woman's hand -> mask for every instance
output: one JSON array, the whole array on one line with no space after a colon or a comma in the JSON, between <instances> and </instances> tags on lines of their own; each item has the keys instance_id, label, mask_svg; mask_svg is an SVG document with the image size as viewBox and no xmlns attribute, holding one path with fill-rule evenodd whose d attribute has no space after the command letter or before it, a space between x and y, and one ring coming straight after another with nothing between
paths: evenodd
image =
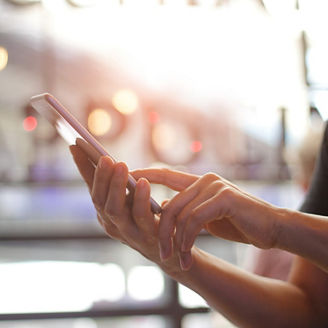
<instances>
[{"instance_id":1,"label":"woman's hand","mask_svg":"<svg viewBox=\"0 0 328 328\"><path fill-rule=\"evenodd\" d=\"M94 168L83 151L77 146L71 146L70 149L76 164L81 174L87 185L94 205L97 211L97 216L100 223L108 235L112 238L120 241L135 249L148 259L160 265L164 271L170 274L171 272L180 271L179 263L177 255L173 255L172 259L166 263L162 263L159 256L158 237L159 219L151 213L150 202L150 186L148 181L143 178L138 179L134 195L132 196L127 196L126 191L128 176L128 169L124 163L115 163L108 157L101 157L96 168Z\"/></svg>"},{"instance_id":2,"label":"woman's hand","mask_svg":"<svg viewBox=\"0 0 328 328\"><path fill-rule=\"evenodd\" d=\"M180 261L182 269L187 270L192 265L191 249L198 234L204 228L214 235L230 240L247 243L251 243L260 248L270 248L275 245L276 231L276 224L275 215L278 209L271 205L244 192L228 181L212 173L208 173L201 177L196 176L166 169L147 169L135 171L135 177L146 177L150 182L163 184L180 192L165 205L162 212L159 225L159 235L161 258L165 260L171 257L174 241L179 251Z\"/></svg>"}]
</instances>

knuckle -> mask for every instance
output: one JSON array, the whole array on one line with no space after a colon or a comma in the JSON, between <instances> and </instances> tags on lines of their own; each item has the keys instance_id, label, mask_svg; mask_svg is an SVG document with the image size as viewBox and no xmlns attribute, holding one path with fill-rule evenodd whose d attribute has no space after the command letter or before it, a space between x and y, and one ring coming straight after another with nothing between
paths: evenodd
<instances>
[{"instance_id":1,"label":"knuckle","mask_svg":"<svg viewBox=\"0 0 328 328\"><path fill-rule=\"evenodd\" d=\"M185 225L184 224L189 216L190 216L190 213L183 213L183 214L178 216L176 220L176 226L177 228L181 228Z\"/></svg>"},{"instance_id":2,"label":"knuckle","mask_svg":"<svg viewBox=\"0 0 328 328\"><path fill-rule=\"evenodd\" d=\"M235 195L235 193L234 189L228 186L226 186L226 187L222 189L219 195L222 201L223 199L226 202L231 202L233 199Z\"/></svg>"},{"instance_id":3,"label":"knuckle","mask_svg":"<svg viewBox=\"0 0 328 328\"><path fill-rule=\"evenodd\" d=\"M208 172L210 173L206 173L203 177L203 181L204 179L207 183L208 182L214 181L219 179L219 177L215 174L212 172Z\"/></svg>"},{"instance_id":4,"label":"knuckle","mask_svg":"<svg viewBox=\"0 0 328 328\"><path fill-rule=\"evenodd\" d=\"M194 209L190 212L190 215L189 226L192 228L197 225L198 216L198 212Z\"/></svg>"},{"instance_id":5,"label":"knuckle","mask_svg":"<svg viewBox=\"0 0 328 328\"><path fill-rule=\"evenodd\" d=\"M108 204L105 208L105 212L109 217L114 218L118 217L120 213L119 213L118 209L113 206L108 206Z\"/></svg>"},{"instance_id":6,"label":"knuckle","mask_svg":"<svg viewBox=\"0 0 328 328\"><path fill-rule=\"evenodd\" d=\"M211 183L211 187L215 190L219 190L223 188L222 187L226 186L224 182L220 180L216 180Z\"/></svg>"},{"instance_id":7,"label":"knuckle","mask_svg":"<svg viewBox=\"0 0 328 328\"><path fill-rule=\"evenodd\" d=\"M137 209L134 209L133 211L133 215L134 219L136 219L138 221L142 221L144 219L144 215L143 215L141 210Z\"/></svg>"}]
</instances>

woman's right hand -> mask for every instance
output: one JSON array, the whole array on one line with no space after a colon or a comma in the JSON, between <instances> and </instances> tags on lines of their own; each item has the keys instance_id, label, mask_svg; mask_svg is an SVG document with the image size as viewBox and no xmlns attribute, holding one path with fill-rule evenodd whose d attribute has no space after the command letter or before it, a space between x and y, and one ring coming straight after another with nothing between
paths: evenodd
<instances>
[{"instance_id":1,"label":"woman's right hand","mask_svg":"<svg viewBox=\"0 0 328 328\"><path fill-rule=\"evenodd\" d=\"M169 201L164 207L160 218L159 229L159 236L161 256L164 260L171 257L174 240L180 252L180 261L183 269L189 269L192 261L190 251L199 232L204 228L214 235L226 239L246 243L250 243L261 248L270 248L274 246L276 235L276 219L279 209L241 190L235 185L213 173L208 173L201 177L167 169L146 169L133 172L136 178L145 177L148 181L165 185L180 192Z\"/></svg>"}]
</instances>

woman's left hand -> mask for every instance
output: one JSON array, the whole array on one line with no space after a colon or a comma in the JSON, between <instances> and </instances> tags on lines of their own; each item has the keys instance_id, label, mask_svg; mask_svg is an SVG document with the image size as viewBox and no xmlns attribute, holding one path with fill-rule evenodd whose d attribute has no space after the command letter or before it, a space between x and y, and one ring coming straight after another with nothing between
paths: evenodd
<instances>
[{"instance_id":1,"label":"woman's left hand","mask_svg":"<svg viewBox=\"0 0 328 328\"><path fill-rule=\"evenodd\" d=\"M151 213L150 202L150 183L144 178L137 179L136 189L132 198L126 195L126 188L129 174L127 166L123 163L115 163L108 157L101 157L96 168L93 167L86 155L78 146L71 146L70 149L76 164L81 174L87 185L94 205L97 211L97 216L100 223L108 235L112 238L118 240L136 250L150 260L162 267L162 269L168 273L180 271L179 262L177 254L173 255L172 259L165 263L161 262L159 254L159 245L158 238L159 218Z\"/></svg>"}]
</instances>

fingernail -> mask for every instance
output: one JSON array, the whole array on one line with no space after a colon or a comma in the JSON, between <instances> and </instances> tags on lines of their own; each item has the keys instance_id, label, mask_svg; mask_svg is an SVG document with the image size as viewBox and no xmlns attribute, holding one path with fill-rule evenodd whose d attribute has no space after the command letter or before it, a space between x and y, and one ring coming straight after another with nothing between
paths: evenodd
<instances>
[{"instance_id":1,"label":"fingernail","mask_svg":"<svg viewBox=\"0 0 328 328\"><path fill-rule=\"evenodd\" d=\"M161 244L159 244L160 253L160 257L161 261L163 261L167 259L168 257L168 251L167 247Z\"/></svg>"},{"instance_id":2,"label":"fingernail","mask_svg":"<svg viewBox=\"0 0 328 328\"><path fill-rule=\"evenodd\" d=\"M122 165L117 165L115 168L115 173L119 175L121 175L123 173L123 169Z\"/></svg>"},{"instance_id":3,"label":"fingernail","mask_svg":"<svg viewBox=\"0 0 328 328\"><path fill-rule=\"evenodd\" d=\"M180 266L183 271L185 271L189 270L192 264L192 257L190 252L181 252L179 257L180 259Z\"/></svg>"},{"instance_id":4,"label":"fingernail","mask_svg":"<svg viewBox=\"0 0 328 328\"><path fill-rule=\"evenodd\" d=\"M98 164L100 169L103 169L105 166L105 162L104 157L102 157L99 159L99 163Z\"/></svg>"},{"instance_id":5,"label":"fingernail","mask_svg":"<svg viewBox=\"0 0 328 328\"><path fill-rule=\"evenodd\" d=\"M144 189L146 185L146 182L144 178L140 178L138 181L139 187L142 189Z\"/></svg>"}]
</instances>

